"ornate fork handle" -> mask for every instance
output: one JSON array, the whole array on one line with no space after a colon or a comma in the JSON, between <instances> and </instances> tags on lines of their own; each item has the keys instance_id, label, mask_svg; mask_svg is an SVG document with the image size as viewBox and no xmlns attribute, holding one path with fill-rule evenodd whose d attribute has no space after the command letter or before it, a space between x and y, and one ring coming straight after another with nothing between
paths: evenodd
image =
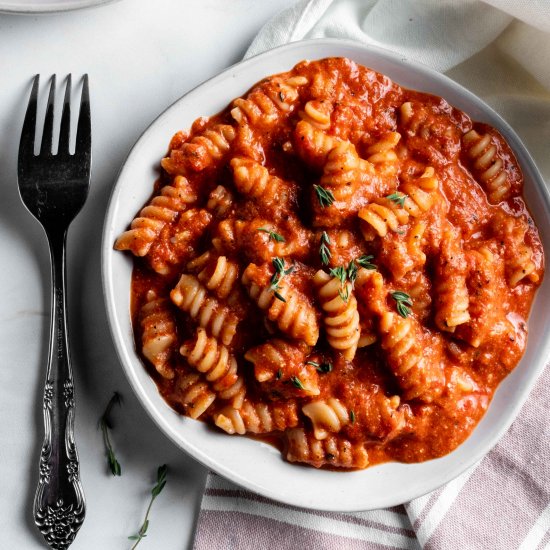
<instances>
[{"instance_id":1,"label":"ornate fork handle","mask_svg":"<svg viewBox=\"0 0 550 550\"><path fill-rule=\"evenodd\" d=\"M52 270L52 302L49 353L43 403L43 410L45 433L39 464L39 481L35 496L33 510L36 524L51 547L57 550L65 550L72 542L84 519L85 513L85 501L79 474L79 464L74 437L74 416L75 410L73 378L70 358L66 319L66 295L65 288L66 268L65 253L66 229L58 228L46 231L48 237Z\"/></svg>"}]
</instances>

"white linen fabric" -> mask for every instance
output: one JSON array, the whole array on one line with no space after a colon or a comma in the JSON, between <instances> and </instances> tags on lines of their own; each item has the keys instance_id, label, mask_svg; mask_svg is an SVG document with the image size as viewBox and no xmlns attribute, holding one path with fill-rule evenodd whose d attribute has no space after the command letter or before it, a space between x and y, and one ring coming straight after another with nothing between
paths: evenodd
<instances>
[{"instance_id":1,"label":"white linen fabric","mask_svg":"<svg viewBox=\"0 0 550 550\"><path fill-rule=\"evenodd\" d=\"M354 514L335 514L303 510L279 504L244 490L213 474L209 474L197 527L194 550L240 550L275 547L289 550L300 547L319 549L343 548L372 549L395 548L443 550L462 548L485 550L540 550L550 547L550 399L548 390L550 371L548 366L518 418L501 442L478 464L442 488L400 507ZM547 182L550 178L550 43L550 0L298 0L295 5L276 16L263 27L246 53L247 57L286 43L308 38L339 37L384 47L443 72L485 100L511 124L527 145Z\"/></svg>"}]
</instances>

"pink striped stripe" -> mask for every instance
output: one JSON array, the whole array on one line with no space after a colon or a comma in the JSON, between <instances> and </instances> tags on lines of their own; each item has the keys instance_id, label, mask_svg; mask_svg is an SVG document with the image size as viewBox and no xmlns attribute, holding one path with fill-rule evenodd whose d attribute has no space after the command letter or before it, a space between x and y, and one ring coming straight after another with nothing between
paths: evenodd
<instances>
[{"instance_id":1,"label":"pink striped stripe","mask_svg":"<svg viewBox=\"0 0 550 550\"><path fill-rule=\"evenodd\" d=\"M388 546L299 527L260 516L256 516L238 512L214 512L206 510L202 510L198 525L194 550L214 550L247 549L262 550L266 549L287 550L308 549L323 550L390 550Z\"/></svg>"},{"instance_id":2,"label":"pink striped stripe","mask_svg":"<svg viewBox=\"0 0 550 550\"><path fill-rule=\"evenodd\" d=\"M325 517L341 521L347 523L359 525L391 533L404 535L415 540L415 532L411 530L387 525L350 514L325 512L313 510L308 510L307 513L320 517ZM272 500L245 490L239 489L232 490L226 489L205 488L205 494L211 496L232 497L245 499L251 501L261 502L271 504L285 509L296 510L295 507L281 503L276 502Z\"/></svg>"}]
</instances>

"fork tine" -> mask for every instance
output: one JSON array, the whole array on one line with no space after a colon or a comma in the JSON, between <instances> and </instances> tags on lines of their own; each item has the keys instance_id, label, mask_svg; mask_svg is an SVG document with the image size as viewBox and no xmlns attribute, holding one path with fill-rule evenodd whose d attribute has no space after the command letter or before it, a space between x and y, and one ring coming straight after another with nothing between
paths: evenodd
<instances>
[{"instance_id":1,"label":"fork tine","mask_svg":"<svg viewBox=\"0 0 550 550\"><path fill-rule=\"evenodd\" d=\"M86 73L84 76L79 117L78 121L75 151L75 154L79 156L83 156L86 163L90 163L91 154L91 125L90 104L88 80L88 76Z\"/></svg>"},{"instance_id":2,"label":"fork tine","mask_svg":"<svg viewBox=\"0 0 550 550\"><path fill-rule=\"evenodd\" d=\"M69 154L70 136L70 129L71 111L70 107L71 93L71 87L72 75L69 74L66 81L66 85L64 99L59 138L58 154L62 153Z\"/></svg>"},{"instance_id":3,"label":"fork tine","mask_svg":"<svg viewBox=\"0 0 550 550\"><path fill-rule=\"evenodd\" d=\"M51 77L51 81L49 94L46 114L43 132L42 142L40 150L40 154L51 153L52 149L53 133L54 108L56 80L56 76L55 74Z\"/></svg>"},{"instance_id":4,"label":"fork tine","mask_svg":"<svg viewBox=\"0 0 550 550\"><path fill-rule=\"evenodd\" d=\"M20 156L30 156L34 155L34 144L36 129L37 103L40 76L36 74L33 80L33 84L21 134L20 147Z\"/></svg>"}]
</instances>

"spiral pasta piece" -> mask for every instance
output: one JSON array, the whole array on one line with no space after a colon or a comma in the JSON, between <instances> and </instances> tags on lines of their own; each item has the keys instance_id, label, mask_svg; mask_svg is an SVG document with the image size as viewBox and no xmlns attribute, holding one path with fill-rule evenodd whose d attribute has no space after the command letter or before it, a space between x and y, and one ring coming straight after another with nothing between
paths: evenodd
<instances>
[{"instance_id":1,"label":"spiral pasta piece","mask_svg":"<svg viewBox=\"0 0 550 550\"><path fill-rule=\"evenodd\" d=\"M209 297L205 288L194 275L183 274L174 289L170 293L171 300L183 311L189 314L189 316L197 322L200 327L205 329L213 336L220 339L224 345L229 345L234 337L239 320L236 315L214 298Z\"/></svg>"},{"instance_id":2,"label":"spiral pasta piece","mask_svg":"<svg viewBox=\"0 0 550 550\"><path fill-rule=\"evenodd\" d=\"M244 254L244 257L253 262L270 262L273 257L279 257L292 256L297 259L307 257L310 251L309 242L309 232L295 222L295 218L291 215L287 215L288 230L283 230L268 220L259 218L248 221L231 218L220 222L216 229L216 235L212 240L213 247L219 254ZM271 239L266 231L273 231L284 234L285 241L281 242Z\"/></svg>"},{"instance_id":3,"label":"spiral pasta piece","mask_svg":"<svg viewBox=\"0 0 550 550\"><path fill-rule=\"evenodd\" d=\"M429 210L433 206L435 199L435 194L439 188L439 183L434 171L433 167L427 167L424 172L420 177L401 185L399 190L406 195L403 207L412 217L418 217Z\"/></svg>"},{"instance_id":4,"label":"spiral pasta piece","mask_svg":"<svg viewBox=\"0 0 550 550\"><path fill-rule=\"evenodd\" d=\"M294 140L295 148L298 154L307 164L320 169L326 164L329 153L336 147L340 140L323 132L305 120L302 120L297 123L294 133Z\"/></svg>"},{"instance_id":5,"label":"spiral pasta piece","mask_svg":"<svg viewBox=\"0 0 550 550\"><path fill-rule=\"evenodd\" d=\"M255 89L245 98L239 98L233 101L234 108L231 111L231 116L240 124L248 123L255 126L264 126L269 127L275 124L280 120L281 116L291 112L294 106L294 102L298 99L299 95L297 88L306 85L308 82L307 78L302 76L297 76L285 79L277 77L270 80L271 81L261 89Z\"/></svg>"},{"instance_id":6,"label":"spiral pasta piece","mask_svg":"<svg viewBox=\"0 0 550 550\"><path fill-rule=\"evenodd\" d=\"M310 100L304 105L304 110L299 112L300 118L320 130L326 130L330 128L331 124L331 114L333 110L332 103L326 100Z\"/></svg>"},{"instance_id":7,"label":"spiral pasta piece","mask_svg":"<svg viewBox=\"0 0 550 550\"><path fill-rule=\"evenodd\" d=\"M374 168L372 164L365 160L359 157L354 145L348 141L341 141L329 152L320 182L321 185L330 189L337 201L344 202L349 201L352 197L358 185L365 184L371 180L374 174Z\"/></svg>"},{"instance_id":8,"label":"spiral pasta piece","mask_svg":"<svg viewBox=\"0 0 550 550\"><path fill-rule=\"evenodd\" d=\"M239 274L238 263L228 260L226 256L219 256L212 261L199 272L198 277L199 281L212 293L222 300L227 298L233 289Z\"/></svg>"},{"instance_id":9,"label":"spiral pasta piece","mask_svg":"<svg viewBox=\"0 0 550 550\"><path fill-rule=\"evenodd\" d=\"M164 169L168 174L175 175L187 175L190 171L195 172L199 172L204 170L226 155L230 151L232 142L235 138L236 132L232 126L223 124L218 124L211 128L208 128L195 136L189 141L182 144L180 148L171 150L169 156L162 159L161 164Z\"/></svg>"},{"instance_id":10,"label":"spiral pasta piece","mask_svg":"<svg viewBox=\"0 0 550 550\"><path fill-rule=\"evenodd\" d=\"M440 330L454 332L456 327L470 320L469 307L469 294L466 281L467 271L467 266L460 236L460 231L447 222L441 241L441 248L435 269L435 287L436 299L434 304L436 309L435 322Z\"/></svg>"},{"instance_id":11,"label":"spiral pasta piece","mask_svg":"<svg viewBox=\"0 0 550 550\"><path fill-rule=\"evenodd\" d=\"M315 346L319 336L319 327L315 310L303 296L296 290L290 287L284 280L280 282L277 292L285 301L281 300L275 296L274 291L268 286L263 287L256 283L258 268L255 264L249 264L242 276L242 282L247 288L250 296L257 304L260 309L267 310L267 316L271 321L275 322L280 330L292 338L304 340L309 346Z\"/></svg>"},{"instance_id":12,"label":"spiral pasta piece","mask_svg":"<svg viewBox=\"0 0 550 550\"><path fill-rule=\"evenodd\" d=\"M367 450L363 444L352 442L338 435L330 435L322 440L316 439L313 434L308 433L301 428L296 428L285 432L287 442L286 459L290 462L298 462L307 463L316 467L320 467L325 464L335 467L350 468L366 468L369 462Z\"/></svg>"},{"instance_id":13,"label":"spiral pasta piece","mask_svg":"<svg viewBox=\"0 0 550 550\"><path fill-rule=\"evenodd\" d=\"M214 416L214 421L217 426L229 434L238 434L242 435L248 432L255 433L268 433L276 431L285 431L298 425L298 409L295 401L281 402L253 402L246 399L240 408L230 407L226 407Z\"/></svg>"},{"instance_id":14,"label":"spiral pasta piece","mask_svg":"<svg viewBox=\"0 0 550 550\"><path fill-rule=\"evenodd\" d=\"M411 316L403 317L388 307L388 292L380 273L374 272L369 278L361 282L361 293L366 297L372 310L378 317L378 330L380 334L381 347L386 353L387 364L403 391L403 399L408 400L417 398L429 403L442 392L445 383L443 367L440 362L440 341L423 333L418 321Z\"/></svg>"},{"instance_id":15,"label":"spiral pasta piece","mask_svg":"<svg viewBox=\"0 0 550 550\"><path fill-rule=\"evenodd\" d=\"M444 372L439 362L432 362L424 356L425 351L418 338L419 330L417 323L411 317L403 318L394 312L385 311L380 318L379 329L382 335L381 342L382 347L387 353L388 364L404 392L403 397L407 400L418 398L429 403L442 392L444 385Z\"/></svg>"},{"instance_id":16,"label":"spiral pasta piece","mask_svg":"<svg viewBox=\"0 0 550 550\"><path fill-rule=\"evenodd\" d=\"M528 227L524 217L516 218L512 218L505 216L501 213L497 213L492 221L493 229L496 235L504 244L504 255L506 276L509 286L513 288L523 281L538 282L539 276L534 259L532 248L525 242Z\"/></svg>"},{"instance_id":17,"label":"spiral pasta piece","mask_svg":"<svg viewBox=\"0 0 550 550\"><path fill-rule=\"evenodd\" d=\"M336 433L340 431L342 427L350 422L348 409L337 399L332 397L326 400L313 401L303 406L301 411L312 421L314 437L319 440L326 439L330 433Z\"/></svg>"},{"instance_id":18,"label":"spiral pasta piece","mask_svg":"<svg viewBox=\"0 0 550 550\"><path fill-rule=\"evenodd\" d=\"M502 262L491 250L489 245L485 244L477 249L467 251L466 256L468 267L467 285L470 292L469 297L469 307L470 321L458 327L455 336L467 342L472 346L478 348L498 322L504 318L499 298L499 292L505 283Z\"/></svg>"},{"instance_id":19,"label":"spiral pasta piece","mask_svg":"<svg viewBox=\"0 0 550 550\"><path fill-rule=\"evenodd\" d=\"M409 219L409 213L403 208L389 199L385 198L377 198L359 211L357 216L366 223L361 223L361 231L365 240L370 241L374 240L376 236L385 237L390 230L394 232L398 230L399 226L407 223Z\"/></svg>"},{"instance_id":20,"label":"spiral pasta piece","mask_svg":"<svg viewBox=\"0 0 550 550\"><path fill-rule=\"evenodd\" d=\"M248 350L245 354L245 359L254 364L254 376L265 391L272 391L281 396L290 398L295 397L314 396L319 395L319 375L314 366L306 363L306 358L311 348L302 341L274 338Z\"/></svg>"},{"instance_id":21,"label":"spiral pasta piece","mask_svg":"<svg viewBox=\"0 0 550 550\"><path fill-rule=\"evenodd\" d=\"M118 250L130 250L135 256L145 256L149 251L151 246L166 224L172 223L180 212L186 209L188 204L195 202L197 198L187 179L181 176L176 176L172 184L163 187L158 195L154 197L140 212L138 216L132 221L130 228L119 236L115 243L114 248Z\"/></svg>"},{"instance_id":22,"label":"spiral pasta piece","mask_svg":"<svg viewBox=\"0 0 550 550\"><path fill-rule=\"evenodd\" d=\"M498 153L497 147L489 134L481 135L473 129L463 135L462 141L468 156L473 162L473 171L487 192L490 203L497 204L506 199L510 196L511 188L511 184L508 179L503 160Z\"/></svg>"},{"instance_id":23,"label":"spiral pasta piece","mask_svg":"<svg viewBox=\"0 0 550 550\"><path fill-rule=\"evenodd\" d=\"M216 217L222 219L228 214L233 204L233 195L223 185L219 185L210 193L207 205L207 209L213 212Z\"/></svg>"},{"instance_id":24,"label":"spiral pasta piece","mask_svg":"<svg viewBox=\"0 0 550 550\"><path fill-rule=\"evenodd\" d=\"M227 347L219 343L215 338L209 337L203 328L198 328L193 339L185 343L180 349L181 355L187 358L189 364L205 375L207 381L211 383L212 388L221 399L232 401L232 406L239 408L242 405L246 390L243 378L238 374L237 360L230 353Z\"/></svg>"},{"instance_id":25,"label":"spiral pasta piece","mask_svg":"<svg viewBox=\"0 0 550 550\"><path fill-rule=\"evenodd\" d=\"M265 167L253 160L241 157L235 157L230 161L230 165L233 170L235 185L238 191L255 199L260 200L264 203L276 205L286 202L289 197L289 191L288 184L281 179L275 176L271 176Z\"/></svg>"},{"instance_id":26,"label":"spiral pasta piece","mask_svg":"<svg viewBox=\"0 0 550 550\"><path fill-rule=\"evenodd\" d=\"M199 418L210 406L215 401L216 397L215 393L211 391L207 383L203 381L200 375L195 373L189 373L180 376L177 381L174 394L174 399L183 406L187 415L194 419Z\"/></svg>"},{"instance_id":27,"label":"spiral pasta piece","mask_svg":"<svg viewBox=\"0 0 550 550\"><path fill-rule=\"evenodd\" d=\"M154 291L149 291L146 296L147 301L142 307L140 311L140 323L142 330L142 353L153 365L157 371L163 378L170 379L174 379L174 370L170 363L177 337L175 320L170 309L170 303L168 299L164 298L158 298Z\"/></svg>"},{"instance_id":28,"label":"spiral pasta piece","mask_svg":"<svg viewBox=\"0 0 550 550\"><path fill-rule=\"evenodd\" d=\"M357 301L352 292L352 285L348 281L343 286L340 280L327 274L322 269L315 274L313 281L316 288L321 307L324 312L324 326L328 343L333 348L339 350L349 362L354 359L361 334L359 324L359 315L357 309Z\"/></svg>"},{"instance_id":29,"label":"spiral pasta piece","mask_svg":"<svg viewBox=\"0 0 550 550\"><path fill-rule=\"evenodd\" d=\"M398 158L396 154L395 149L401 138L401 135L397 132L389 132L381 136L379 140L367 148L367 160L370 164L374 165L378 172L386 176L392 176L397 173L398 165Z\"/></svg>"},{"instance_id":30,"label":"spiral pasta piece","mask_svg":"<svg viewBox=\"0 0 550 550\"><path fill-rule=\"evenodd\" d=\"M206 209L191 208L181 213L175 224L163 228L163 237L153 243L147 256L148 262L154 271L163 275L166 275L174 272L176 267L180 266L187 261L192 253L192 247L196 244L210 224L213 216ZM164 235L165 230L170 238L168 238Z\"/></svg>"}]
</instances>

